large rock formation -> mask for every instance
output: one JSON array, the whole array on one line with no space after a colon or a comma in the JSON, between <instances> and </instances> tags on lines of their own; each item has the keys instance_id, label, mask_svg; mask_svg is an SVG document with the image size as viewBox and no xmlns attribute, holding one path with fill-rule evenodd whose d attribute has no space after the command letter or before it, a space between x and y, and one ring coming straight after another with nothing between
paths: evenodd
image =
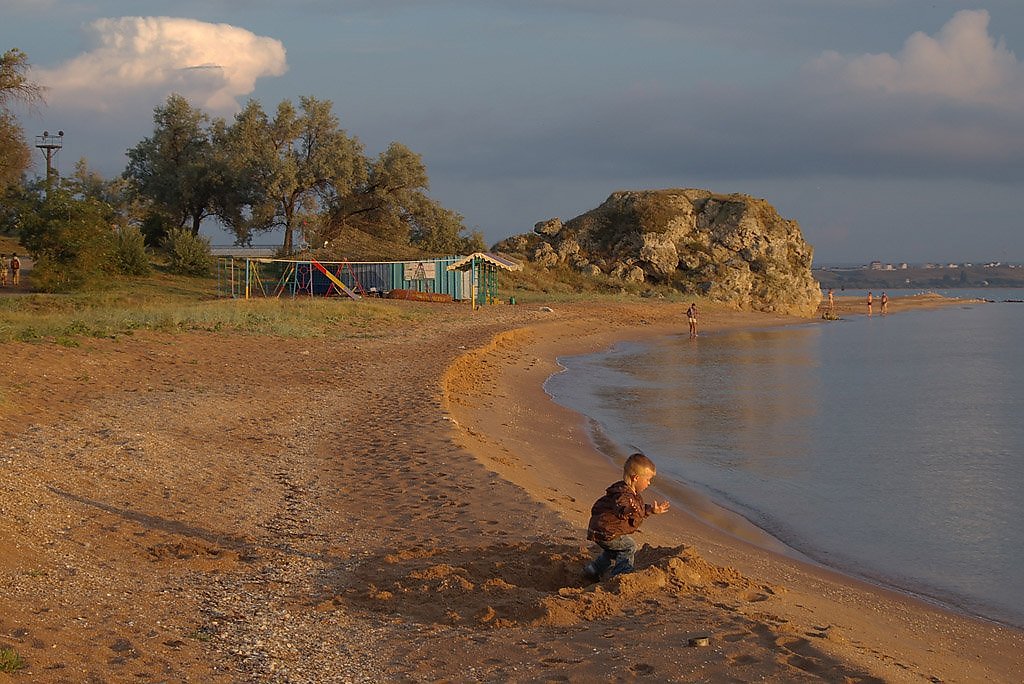
<instances>
[{"instance_id":1,"label":"large rock formation","mask_svg":"<svg viewBox=\"0 0 1024 684\"><path fill-rule=\"evenodd\" d=\"M813 316L821 299L819 284L811 276L813 248L804 241L797 222L783 219L767 201L740 194L718 195L698 188L615 192L602 205L563 224L558 218L538 223L533 233L509 238L494 248L516 252L545 267L570 267L585 273L631 282L649 281L668 284L686 292L697 293L745 308L807 316Z\"/></svg>"}]
</instances>

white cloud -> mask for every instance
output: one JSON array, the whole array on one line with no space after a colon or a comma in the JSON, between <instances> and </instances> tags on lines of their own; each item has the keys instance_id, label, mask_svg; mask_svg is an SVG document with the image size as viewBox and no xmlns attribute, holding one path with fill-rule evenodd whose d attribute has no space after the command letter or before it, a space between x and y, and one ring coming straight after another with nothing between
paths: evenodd
<instances>
[{"instance_id":1,"label":"white cloud","mask_svg":"<svg viewBox=\"0 0 1024 684\"><path fill-rule=\"evenodd\" d=\"M98 19L87 26L95 39L95 47L52 70L35 68L32 77L49 88L48 102L101 111L110 111L138 95L180 93L196 105L220 113L231 113L239 108L238 98L252 92L259 77L282 75L287 69L285 49L280 40L256 35L245 29L226 24L213 24L191 19L166 17L122 17Z\"/></svg>"},{"instance_id":2,"label":"white cloud","mask_svg":"<svg viewBox=\"0 0 1024 684\"><path fill-rule=\"evenodd\" d=\"M956 13L935 37L917 31L906 40L902 49L896 56L886 53L847 57L835 52L826 52L809 64L810 69L838 79L838 83L863 91L939 97L962 103L988 105L1019 101L1024 74L1021 64L1001 40L995 40L988 34L989 14L986 10L964 10Z\"/></svg>"}]
</instances>

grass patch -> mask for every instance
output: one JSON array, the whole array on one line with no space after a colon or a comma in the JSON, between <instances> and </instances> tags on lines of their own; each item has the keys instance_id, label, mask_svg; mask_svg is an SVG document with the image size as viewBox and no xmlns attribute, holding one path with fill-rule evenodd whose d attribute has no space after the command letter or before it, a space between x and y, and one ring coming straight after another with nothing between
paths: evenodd
<instances>
[{"instance_id":1,"label":"grass patch","mask_svg":"<svg viewBox=\"0 0 1024 684\"><path fill-rule=\"evenodd\" d=\"M180 277L158 272L151 278L113 284L103 291L71 294L38 294L0 299L0 342L21 341L25 342L46 341L70 347L77 346L83 337L109 338L145 331L172 333L203 331L296 338L343 338L406 321L422 319L432 314L427 307L409 308L384 300L367 299L356 301L346 299L298 298L238 300L217 298L215 280Z\"/></svg>"},{"instance_id":2,"label":"grass patch","mask_svg":"<svg viewBox=\"0 0 1024 684\"><path fill-rule=\"evenodd\" d=\"M12 648L0 648L0 672L5 672L12 673L22 669L26 666L25 662L17 652Z\"/></svg>"}]
</instances>

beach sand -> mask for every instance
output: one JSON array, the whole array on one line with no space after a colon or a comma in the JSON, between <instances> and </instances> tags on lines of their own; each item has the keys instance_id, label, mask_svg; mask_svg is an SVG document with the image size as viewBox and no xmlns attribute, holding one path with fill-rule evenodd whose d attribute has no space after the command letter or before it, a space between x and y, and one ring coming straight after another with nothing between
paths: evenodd
<instances>
[{"instance_id":1,"label":"beach sand","mask_svg":"<svg viewBox=\"0 0 1024 684\"><path fill-rule=\"evenodd\" d=\"M205 333L83 340L81 346L4 344L0 411L0 648L14 649L27 667L0 680L53 682L686 681L1017 681L1024 666L1022 631L966 618L794 559L775 540L685 489L656 480L652 495L673 500L673 511L645 522L637 573L594 585L583 580L579 568L592 552L583 535L590 504L621 472L614 444L597 450L581 417L552 403L541 388L560 355L600 350L619 340L678 333L685 344L684 304L649 303L494 306L474 312L465 306L393 302L394 307L434 307L433 320L390 329L353 329L345 340L274 339ZM706 306L702 329L799 323L794 319ZM935 299L892 299L889 310L948 304ZM839 299L840 315L858 315L861 303Z\"/></svg>"}]
</instances>

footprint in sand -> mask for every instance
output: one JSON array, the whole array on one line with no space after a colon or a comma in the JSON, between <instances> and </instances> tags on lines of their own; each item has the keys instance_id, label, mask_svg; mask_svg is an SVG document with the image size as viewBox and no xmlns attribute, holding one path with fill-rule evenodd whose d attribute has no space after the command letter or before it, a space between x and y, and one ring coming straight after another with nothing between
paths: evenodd
<instances>
[{"instance_id":1,"label":"footprint in sand","mask_svg":"<svg viewBox=\"0 0 1024 684\"><path fill-rule=\"evenodd\" d=\"M651 676L655 671L654 666L644 663L640 663L629 666L629 670L637 675L644 676Z\"/></svg>"}]
</instances>

